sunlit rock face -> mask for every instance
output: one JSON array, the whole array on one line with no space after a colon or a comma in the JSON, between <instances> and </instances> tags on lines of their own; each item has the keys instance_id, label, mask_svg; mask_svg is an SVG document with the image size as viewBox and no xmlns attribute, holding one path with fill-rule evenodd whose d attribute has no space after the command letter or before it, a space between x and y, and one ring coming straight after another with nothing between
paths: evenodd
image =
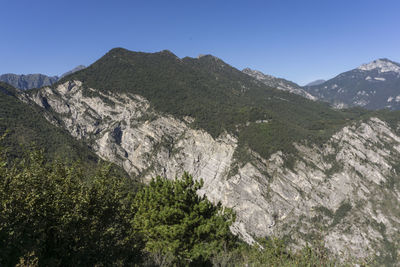
<instances>
[{"instance_id":1,"label":"sunlit rock face","mask_svg":"<svg viewBox=\"0 0 400 267\"><path fill-rule=\"evenodd\" d=\"M187 171L197 179L204 179L204 187L199 194L205 194L214 202L220 201L224 206L233 208L237 215L237 221L231 229L249 243L254 242L254 237L270 236L291 237L293 248L299 248L317 236L324 242L326 247L336 254L358 258L370 257L380 253L390 253L389 247L398 248L400 239L400 193L399 189L400 153L400 137L382 120L375 118L345 126L320 147L296 144L297 156L293 164L287 164L285 155L279 151L266 160L252 151L246 151L250 155L248 162L240 162L235 155L238 148L237 137L227 132L215 139L205 131L191 128L192 118L188 117L182 120L155 111L147 100L139 95L102 93L92 88L83 89L81 81L70 81L53 88L43 88L29 95L30 99L47 111L47 116L52 123L64 128L75 137L86 141L100 157L120 165L129 173L145 182L158 174L172 179Z\"/></svg>"}]
</instances>

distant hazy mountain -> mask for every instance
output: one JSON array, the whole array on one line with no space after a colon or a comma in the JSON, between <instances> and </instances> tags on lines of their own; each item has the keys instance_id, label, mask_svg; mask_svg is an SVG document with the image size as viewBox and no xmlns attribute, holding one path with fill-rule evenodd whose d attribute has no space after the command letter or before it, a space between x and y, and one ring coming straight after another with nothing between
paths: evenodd
<instances>
[{"instance_id":1,"label":"distant hazy mountain","mask_svg":"<svg viewBox=\"0 0 400 267\"><path fill-rule=\"evenodd\" d=\"M80 65L71 70L65 73L60 76L60 79L66 76L74 73L81 70L86 68L86 66L82 65Z\"/></svg>"},{"instance_id":2,"label":"distant hazy mountain","mask_svg":"<svg viewBox=\"0 0 400 267\"><path fill-rule=\"evenodd\" d=\"M281 78L277 78L273 76L265 74L259 71L250 69L251 68L246 68L242 70L242 71L247 74L258 80L268 86L271 87L297 94L312 100L318 99L307 92L301 87L295 83Z\"/></svg>"},{"instance_id":3,"label":"distant hazy mountain","mask_svg":"<svg viewBox=\"0 0 400 267\"><path fill-rule=\"evenodd\" d=\"M400 64L387 59L379 59L367 64L364 64L357 68L343 73L319 85L303 87L306 91L322 100L328 101L333 104L338 108L350 106L360 106L369 109L381 109L386 108L400 110Z\"/></svg>"},{"instance_id":4,"label":"distant hazy mountain","mask_svg":"<svg viewBox=\"0 0 400 267\"><path fill-rule=\"evenodd\" d=\"M61 77L55 76L49 76L42 74L30 74L24 75L10 74L12 73L0 75L0 81L8 84L14 87L19 89L24 90L35 88L40 88L40 87L52 85L60 79L75 72L87 67L80 65L75 68L61 75Z\"/></svg>"},{"instance_id":5,"label":"distant hazy mountain","mask_svg":"<svg viewBox=\"0 0 400 267\"><path fill-rule=\"evenodd\" d=\"M306 86L314 86L319 85L327 81L323 79L319 79L317 80L316 80L307 84Z\"/></svg>"},{"instance_id":6,"label":"distant hazy mountain","mask_svg":"<svg viewBox=\"0 0 400 267\"><path fill-rule=\"evenodd\" d=\"M41 74L29 74L25 75L9 74L2 74L4 75L0 75L0 81L4 82L13 86L20 89L25 90L33 88L39 88L45 86L51 85L57 81L59 77L55 76L51 77Z\"/></svg>"}]
</instances>

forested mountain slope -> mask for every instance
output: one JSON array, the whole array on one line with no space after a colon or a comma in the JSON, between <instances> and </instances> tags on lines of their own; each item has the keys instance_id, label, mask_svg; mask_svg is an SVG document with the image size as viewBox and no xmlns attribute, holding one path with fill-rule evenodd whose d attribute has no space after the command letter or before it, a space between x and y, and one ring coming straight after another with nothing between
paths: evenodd
<instances>
[{"instance_id":1,"label":"forested mountain slope","mask_svg":"<svg viewBox=\"0 0 400 267\"><path fill-rule=\"evenodd\" d=\"M180 59L168 51L150 54L129 51L120 48L112 50L88 68L66 77L51 87L28 91L26 97L40 106L45 114L52 114L63 128L73 136L89 144L98 155L123 167L128 173L145 181L159 174L171 179L186 171L205 181L202 190L213 202L221 201L223 205L233 208L238 218L231 230L250 243L259 236L279 236L288 240L296 248L319 236L334 254L359 258L376 257L380 263L395 262L399 245L400 212L396 205L400 199L399 187L400 129L398 113L382 112L370 112L360 109L337 111L325 104L272 88L212 56Z\"/></svg>"},{"instance_id":2,"label":"forested mountain slope","mask_svg":"<svg viewBox=\"0 0 400 267\"><path fill-rule=\"evenodd\" d=\"M315 100L318 99L307 92L297 84L293 82L280 78L265 74L259 71L250 69L251 68L246 68L241 71L255 78L266 85L270 87L276 88L281 90L288 91L288 92L300 95L311 100Z\"/></svg>"},{"instance_id":3,"label":"forested mountain slope","mask_svg":"<svg viewBox=\"0 0 400 267\"><path fill-rule=\"evenodd\" d=\"M68 132L51 124L48 120L50 120L54 123L56 122L55 118L46 114L36 106L26 102L29 102L20 91L5 83L0 83L0 135L5 135L2 145L8 148L8 153L13 157L20 156L23 151L34 145L36 148L45 149L50 158L54 158L75 160L79 159L92 164L97 162L97 156L89 149L87 145L74 139ZM25 100L25 102L21 101L19 98Z\"/></svg>"}]
</instances>

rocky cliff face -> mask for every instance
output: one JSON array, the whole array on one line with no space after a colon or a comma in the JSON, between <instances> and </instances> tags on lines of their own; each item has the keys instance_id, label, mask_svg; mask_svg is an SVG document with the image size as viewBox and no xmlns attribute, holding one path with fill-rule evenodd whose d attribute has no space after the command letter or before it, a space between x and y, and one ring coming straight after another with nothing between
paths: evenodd
<instances>
[{"instance_id":1,"label":"rocky cliff face","mask_svg":"<svg viewBox=\"0 0 400 267\"><path fill-rule=\"evenodd\" d=\"M138 95L102 93L92 88L83 89L81 81L70 81L53 88L44 88L30 94L30 99L57 118L53 123L68 130L76 138L86 140L98 155L121 166L133 176L147 180L156 175L162 175L171 179L187 171L196 177L204 179L203 192L213 201L221 201L223 205L233 208L237 214L237 223L231 228L249 243L254 242L254 237L274 235L289 238L295 247L301 246L318 236L325 242L326 247L336 254L358 258L380 256L394 257L399 251L400 237L400 208L398 204L400 200L399 180L400 138L397 129L392 129L383 121L377 118L349 125L338 132L324 145L318 147L297 144L298 156L289 169L284 153L278 152L266 160L252 151L247 151L249 161L238 161L238 142L235 136L225 133L214 139L207 132L191 128L192 118L188 117L182 120L154 111L146 99Z\"/></svg>"}]
</instances>

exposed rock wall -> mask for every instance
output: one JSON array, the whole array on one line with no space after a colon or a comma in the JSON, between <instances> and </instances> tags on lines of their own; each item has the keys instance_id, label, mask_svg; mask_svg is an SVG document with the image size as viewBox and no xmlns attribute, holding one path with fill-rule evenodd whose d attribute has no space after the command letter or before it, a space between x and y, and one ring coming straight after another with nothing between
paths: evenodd
<instances>
[{"instance_id":1,"label":"exposed rock wall","mask_svg":"<svg viewBox=\"0 0 400 267\"><path fill-rule=\"evenodd\" d=\"M147 180L156 175L162 175L171 179L187 171L196 177L204 179L203 192L213 201L221 201L223 205L233 208L237 214L237 221L232 229L251 244L254 236L267 236L271 235L291 237L295 248L314 238L314 232L318 232L328 248L335 253L359 258L373 256L377 253L399 250L400 238L400 193L399 189L400 153L400 137L395 134L386 123L376 118L350 125L338 132L322 147L301 144L297 144L298 156L293 168L288 168L283 153L277 152L268 159L264 159L252 151L248 151L251 159L248 163L238 162L234 155L238 145L236 137L226 133L215 140L205 131L190 128L191 118L179 119L154 111L147 100L138 95L108 95L89 88L85 94L80 81L63 83L54 89L44 88L31 95L32 101L58 116L62 126L78 139L83 139L90 143L98 155L119 165L134 176Z\"/></svg>"}]
</instances>

